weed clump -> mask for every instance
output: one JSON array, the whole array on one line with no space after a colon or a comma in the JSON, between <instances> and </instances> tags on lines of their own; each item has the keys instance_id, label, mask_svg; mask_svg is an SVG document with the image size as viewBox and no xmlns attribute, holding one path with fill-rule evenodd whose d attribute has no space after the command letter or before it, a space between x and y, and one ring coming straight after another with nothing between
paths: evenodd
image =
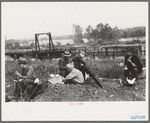
<instances>
[{"instance_id":1,"label":"weed clump","mask_svg":"<svg viewBox=\"0 0 150 123\"><path fill-rule=\"evenodd\" d=\"M123 72L123 67L120 67L117 62L116 60L102 59L104 60L99 60L93 61L95 60L90 60L89 59L88 64L96 75L99 77L104 78L120 78L122 76Z\"/></svg>"}]
</instances>

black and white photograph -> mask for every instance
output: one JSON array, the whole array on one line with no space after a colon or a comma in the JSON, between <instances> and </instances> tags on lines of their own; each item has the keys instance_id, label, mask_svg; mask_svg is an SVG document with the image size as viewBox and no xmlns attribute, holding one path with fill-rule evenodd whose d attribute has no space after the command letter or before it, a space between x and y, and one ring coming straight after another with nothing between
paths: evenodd
<instances>
[{"instance_id":1,"label":"black and white photograph","mask_svg":"<svg viewBox=\"0 0 150 123\"><path fill-rule=\"evenodd\" d=\"M1 67L2 79L1 87L2 93L2 121L42 121L68 120L79 121L84 120L95 121L122 120L135 121L148 120L148 52L148 2L140 2L135 2L1 2L2 39L1 43L2 69Z\"/></svg>"}]
</instances>

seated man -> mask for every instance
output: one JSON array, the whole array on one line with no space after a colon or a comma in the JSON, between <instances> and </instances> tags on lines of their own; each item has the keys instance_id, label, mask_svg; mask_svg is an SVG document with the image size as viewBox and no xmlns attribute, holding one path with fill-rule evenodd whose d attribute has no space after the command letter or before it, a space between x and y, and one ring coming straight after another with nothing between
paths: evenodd
<instances>
[{"instance_id":1,"label":"seated man","mask_svg":"<svg viewBox=\"0 0 150 123\"><path fill-rule=\"evenodd\" d=\"M63 54L62 52L62 58L60 58L58 62L59 68L59 75L63 77L66 77L70 71L69 70L67 66L66 66L69 62L70 64L71 58L71 54L67 49L66 52L65 50Z\"/></svg>"},{"instance_id":2,"label":"seated man","mask_svg":"<svg viewBox=\"0 0 150 123\"><path fill-rule=\"evenodd\" d=\"M33 67L28 65L26 59L21 57L18 59L18 63L20 67L21 69L22 67L22 75L18 72L16 71L15 73L17 77L18 81L16 81L16 84L14 93L17 97L18 99L18 87L20 87L22 91L23 95L26 100L29 100L30 94L31 94L33 89L37 84L34 84L34 80L36 79L35 73Z\"/></svg>"},{"instance_id":3,"label":"seated man","mask_svg":"<svg viewBox=\"0 0 150 123\"><path fill-rule=\"evenodd\" d=\"M137 73L140 74L142 73L142 70L143 66L140 60L137 56L133 55L129 52L128 52L125 57L125 62L124 63L125 67L124 71L125 69L125 77L131 79L129 78L134 79L134 77L136 81L137 79Z\"/></svg>"},{"instance_id":4,"label":"seated man","mask_svg":"<svg viewBox=\"0 0 150 123\"><path fill-rule=\"evenodd\" d=\"M86 57L86 53L82 50L78 53L80 54L75 55L72 60L73 63L74 61L74 67L82 72L82 73L84 77L84 81L85 79L85 73L88 73L84 66L86 65L86 60L85 62Z\"/></svg>"},{"instance_id":5,"label":"seated man","mask_svg":"<svg viewBox=\"0 0 150 123\"><path fill-rule=\"evenodd\" d=\"M64 84L68 84L66 83L71 84L82 84L84 82L84 78L82 72L75 68L74 68L73 64L67 64L67 67L71 69L70 70L71 72L65 77L67 78L64 78L63 82L64 80Z\"/></svg>"}]
</instances>

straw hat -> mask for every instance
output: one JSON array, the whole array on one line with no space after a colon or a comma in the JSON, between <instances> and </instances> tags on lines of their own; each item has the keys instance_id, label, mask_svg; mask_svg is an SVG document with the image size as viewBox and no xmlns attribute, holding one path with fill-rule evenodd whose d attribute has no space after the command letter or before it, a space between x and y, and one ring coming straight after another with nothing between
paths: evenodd
<instances>
[{"instance_id":1,"label":"straw hat","mask_svg":"<svg viewBox=\"0 0 150 123\"><path fill-rule=\"evenodd\" d=\"M61 54L65 57L71 57L71 53L70 52L66 50L67 51L63 51L65 52Z\"/></svg>"}]
</instances>

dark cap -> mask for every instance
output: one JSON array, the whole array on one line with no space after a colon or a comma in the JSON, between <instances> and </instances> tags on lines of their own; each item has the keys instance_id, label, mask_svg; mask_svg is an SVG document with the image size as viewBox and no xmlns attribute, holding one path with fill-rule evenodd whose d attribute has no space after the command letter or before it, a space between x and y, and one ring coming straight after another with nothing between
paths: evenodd
<instances>
[{"instance_id":1,"label":"dark cap","mask_svg":"<svg viewBox=\"0 0 150 123\"><path fill-rule=\"evenodd\" d=\"M20 57L18 60L18 64L26 64L27 62L26 58Z\"/></svg>"},{"instance_id":2,"label":"dark cap","mask_svg":"<svg viewBox=\"0 0 150 123\"><path fill-rule=\"evenodd\" d=\"M132 55L129 51L128 53L127 51L126 56L131 56Z\"/></svg>"},{"instance_id":3,"label":"dark cap","mask_svg":"<svg viewBox=\"0 0 150 123\"><path fill-rule=\"evenodd\" d=\"M82 50L80 50L80 55L81 57L85 57L86 55L86 53Z\"/></svg>"}]
</instances>

